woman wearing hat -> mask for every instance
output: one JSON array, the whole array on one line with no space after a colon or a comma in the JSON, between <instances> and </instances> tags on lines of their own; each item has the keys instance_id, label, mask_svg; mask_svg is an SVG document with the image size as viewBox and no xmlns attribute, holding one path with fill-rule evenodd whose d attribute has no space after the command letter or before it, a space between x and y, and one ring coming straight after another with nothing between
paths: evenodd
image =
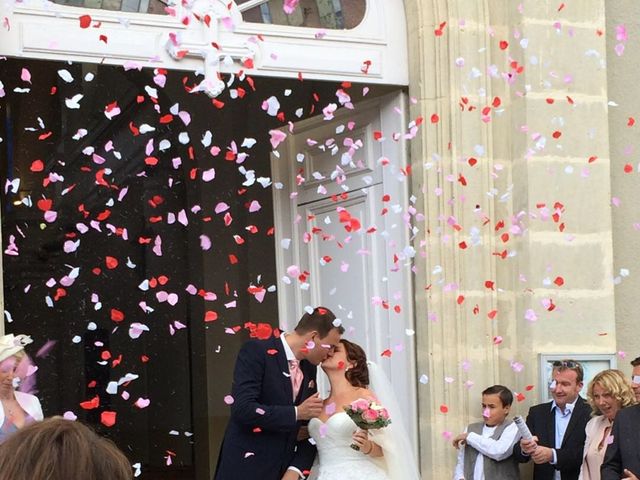
<instances>
[{"instance_id":1,"label":"woman wearing hat","mask_svg":"<svg viewBox=\"0 0 640 480\"><path fill-rule=\"evenodd\" d=\"M23 335L16 336L11 334L0 337L0 443L4 442L8 435L25 426L34 422L43 420L43 412L38 398L33 395L16 390L17 381L26 377L29 360L24 350L24 346L32 342L29 336Z\"/></svg>"}]
</instances>

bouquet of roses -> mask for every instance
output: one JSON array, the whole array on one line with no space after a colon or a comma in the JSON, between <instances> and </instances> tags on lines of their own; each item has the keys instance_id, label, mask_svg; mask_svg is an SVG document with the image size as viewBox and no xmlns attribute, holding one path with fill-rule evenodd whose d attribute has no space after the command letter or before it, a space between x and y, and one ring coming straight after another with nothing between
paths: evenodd
<instances>
[{"instance_id":1,"label":"bouquet of roses","mask_svg":"<svg viewBox=\"0 0 640 480\"><path fill-rule=\"evenodd\" d=\"M358 428L364 430L379 429L388 426L391 422L388 411L374 400L370 399L359 398L349 405L344 407L345 411ZM359 450L359 447L355 444L349 445L355 450Z\"/></svg>"}]
</instances>

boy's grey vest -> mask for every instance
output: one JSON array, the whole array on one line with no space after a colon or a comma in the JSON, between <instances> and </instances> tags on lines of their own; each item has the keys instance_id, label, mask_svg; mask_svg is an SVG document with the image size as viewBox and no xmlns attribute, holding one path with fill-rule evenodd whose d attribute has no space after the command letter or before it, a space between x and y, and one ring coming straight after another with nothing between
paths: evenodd
<instances>
[{"instance_id":1,"label":"boy's grey vest","mask_svg":"<svg viewBox=\"0 0 640 480\"><path fill-rule=\"evenodd\" d=\"M496 461L485 456L484 459L484 476L485 480L519 480L520 478L518 462L515 457L512 455L501 461ZM479 452L466 443L464 457L464 474L466 480L474 480L474 469L477 457ZM490 438L497 440L500 438L506 427L513 423L510 421L505 421L495 429L494 433ZM467 432L482 435L484 422L480 422L469 425Z\"/></svg>"}]
</instances>

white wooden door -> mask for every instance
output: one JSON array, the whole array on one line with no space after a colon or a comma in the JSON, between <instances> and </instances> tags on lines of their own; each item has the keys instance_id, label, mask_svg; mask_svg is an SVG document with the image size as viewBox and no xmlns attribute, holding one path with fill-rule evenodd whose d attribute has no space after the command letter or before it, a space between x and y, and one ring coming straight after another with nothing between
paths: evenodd
<instances>
[{"instance_id":1,"label":"white wooden door","mask_svg":"<svg viewBox=\"0 0 640 480\"><path fill-rule=\"evenodd\" d=\"M319 117L300 122L272 157L277 256L279 308L282 329L292 329L305 307L323 305L334 311L347 330L345 337L363 346L369 358L382 366L391 381L407 419L413 419L407 426L415 446L417 439L416 373L412 302L413 293L408 258L411 254L408 228L404 218L408 201L408 180L406 174L406 153L403 131L406 127L406 98L401 92L356 105L355 110L343 109L331 122Z\"/></svg>"}]
</instances>

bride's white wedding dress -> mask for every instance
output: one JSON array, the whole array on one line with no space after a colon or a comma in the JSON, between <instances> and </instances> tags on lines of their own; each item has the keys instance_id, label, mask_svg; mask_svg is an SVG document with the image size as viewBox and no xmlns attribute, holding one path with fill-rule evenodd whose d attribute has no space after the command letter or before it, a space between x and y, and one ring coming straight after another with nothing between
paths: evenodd
<instances>
[{"instance_id":1,"label":"bride's white wedding dress","mask_svg":"<svg viewBox=\"0 0 640 480\"><path fill-rule=\"evenodd\" d=\"M353 442L352 435L358 428L345 412L340 412L333 415L324 423L317 418L311 419L308 426L309 432L316 444L318 452L317 480L390 480L386 473L383 459L373 458L349 447ZM375 442L376 432L370 432L370 439Z\"/></svg>"},{"instance_id":2,"label":"bride's white wedding dress","mask_svg":"<svg viewBox=\"0 0 640 480\"><path fill-rule=\"evenodd\" d=\"M383 452L383 457L373 457L354 450L349 446L353 442L352 435L358 428L345 412L341 411L333 415L324 423L317 418L311 419L308 425L309 433L317 447L318 455L308 480L420 480L420 474L413 453L413 449L405 430L402 412L399 407L390 383L380 368L374 363L368 362L370 378L370 388L383 406L388 410L392 423L385 428L369 431L369 438L381 447ZM319 385L326 382L318 376Z\"/></svg>"}]
</instances>

